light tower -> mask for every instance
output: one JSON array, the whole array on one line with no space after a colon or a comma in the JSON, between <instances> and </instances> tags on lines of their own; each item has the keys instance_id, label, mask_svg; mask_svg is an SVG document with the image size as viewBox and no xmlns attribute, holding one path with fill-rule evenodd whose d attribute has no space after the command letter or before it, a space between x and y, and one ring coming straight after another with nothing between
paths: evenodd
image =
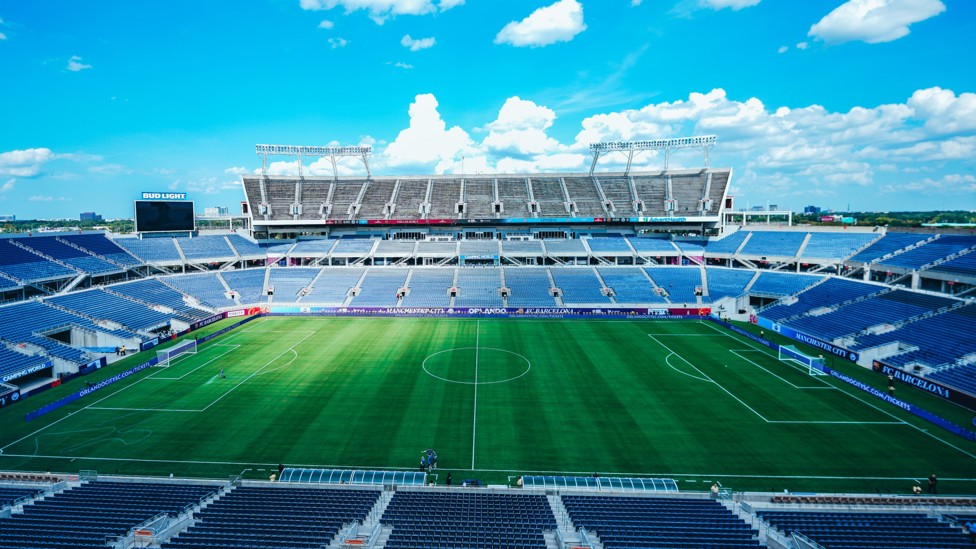
<instances>
[{"instance_id":1,"label":"light tower","mask_svg":"<svg viewBox=\"0 0 976 549\"><path fill-rule=\"evenodd\" d=\"M703 148L705 168L709 167L708 148L714 146L717 136L694 136L696 137L619 142L607 142L591 143L590 148L593 158L589 174L593 176L598 160L602 154L612 152L621 152L627 156L627 165L624 173L629 174L634 157L638 153L651 150L665 150L664 171L668 170L671 151L676 149Z\"/></svg>"},{"instance_id":2,"label":"light tower","mask_svg":"<svg viewBox=\"0 0 976 549\"><path fill-rule=\"evenodd\" d=\"M337 164L337 159L344 157L357 157L361 159L367 171L367 178L371 180L371 173L368 161L372 152L371 146L342 146L338 147L324 146L265 145L257 144L255 153L262 156L262 176L267 177L267 165L269 156L282 156L297 157L299 162L299 177L303 178L303 157L329 158L332 164L334 179L338 179Z\"/></svg>"}]
</instances>

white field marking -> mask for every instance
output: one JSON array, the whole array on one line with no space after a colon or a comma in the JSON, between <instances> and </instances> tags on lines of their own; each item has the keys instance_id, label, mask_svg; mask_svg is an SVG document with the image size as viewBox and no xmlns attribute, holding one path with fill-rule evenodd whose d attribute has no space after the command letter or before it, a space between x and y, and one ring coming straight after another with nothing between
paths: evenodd
<instances>
[{"instance_id":1,"label":"white field marking","mask_svg":"<svg viewBox=\"0 0 976 549\"><path fill-rule=\"evenodd\" d=\"M859 401L870 407L875 409L882 413L899 421L904 425L912 428L924 434L969 457L976 459L976 454L963 449L956 445L932 433L927 429L923 429L912 423L904 420L887 410L881 408L874 403L866 400L859 395L842 389L834 383L829 383L836 387L843 393L858 401ZM738 342L742 342L739 339L707 323L708 327L725 336ZM779 358L767 352L766 348L757 346L751 343L747 339L746 344L767 355L774 358Z\"/></svg>"},{"instance_id":2,"label":"white field marking","mask_svg":"<svg viewBox=\"0 0 976 549\"><path fill-rule=\"evenodd\" d=\"M475 465L475 451L476 437L477 415L477 404L478 382L479 353L480 333L480 318L476 324L475 366L474 393L473 427L472 438L472 461L471 468L474 469Z\"/></svg>"},{"instance_id":3,"label":"white field marking","mask_svg":"<svg viewBox=\"0 0 976 549\"><path fill-rule=\"evenodd\" d=\"M486 347L486 351L493 351L510 354L524 360L528 367L519 375L506 379L491 381L480 381L476 382L470 381L459 381L439 376L431 372L427 367L427 362L432 358L441 354L457 351L470 350L475 349L475 347L456 347L435 352L427 356L422 363L422 368L426 374L436 379L446 382L451 383L472 385L476 384L485 385L491 385L505 383L517 380L528 374L531 369L531 363L524 355L509 350L490 347Z\"/></svg>"},{"instance_id":4,"label":"white field marking","mask_svg":"<svg viewBox=\"0 0 976 549\"><path fill-rule=\"evenodd\" d=\"M313 335L314 331L290 347L272 359L263 366L249 375L244 379L219 396L202 409L179 409L157 408L136 408L114 407L98 407L92 406L91 409L100 410L109 410L143 412L205 412L216 403L253 377L264 374L261 372L279 358L291 351L295 355L287 363L279 367L264 373L267 373L287 366L294 362L299 356L294 347L300 344Z\"/></svg>"},{"instance_id":5,"label":"white field marking","mask_svg":"<svg viewBox=\"0 0 976 549\"><path fill-rule=\"evenodd\" d=\"M669 367L678 373L682 374L697 380L706 382L710 383L714 383L714 381L710 379L698 377L691 374L678 369L669 361L672 356L679 356L672 352L672 353L667 356L665 360Z\"/></svg>"},{"instance_id":6,"label":"white field marking","mask_svg":"<svg viewBox=\"0 0 976 549\"><path fill-rule=\"evenodd\" d=\"M661 472L599 471L600 476L644 476L658 478L687 477L744 478L809 479L832 480L918 480L914 476L898 477L872 476L787 475L719 473L691 473ZM3 457L72 460L116 461L156 463L247 466L252 465L266 465L266 463L194 460L147 459L141 458L76 456L23 454L3 454ZM400 466L402 467L349 464L293 464L293 468L318 468L337 469L335 468L390 470L399 471L414 470L414 467ZM525 470L522 472L552 475L590 476L594 471ZM503 469L471 469L471 471L499 473L509 473L513 470ZM976 478L954 477L943 477L941 480L973 482Z\"/></svg>"},{"instance_id":7,"label":"white field marking","mask_svg":"<svg viewBox=\"0 0 976 549\"><path fill-rule=\"evenodd\" d=\"M270 373L281 369L291 365L294 361L298 359L299 355L294 349L290 349L294 356L292 359L283 365L260 373L259 375L265 375Z\"/></svg>"},{"instance_id":8,"label":"white field marking","mask_svg":"<svg viewBox=\"0 0 976 549\"><path fill-rule=\"evenodd\" d=\"M649 336L653 340L674 355L675 355L687 364L693 368L710 381L761 419L767 423L770 421L761 414L720 384L711 379L708 375L703 372L693 364L667 346L662 343L653 336Z\"/></svg>"},{"instance_id":9,"label":"white field marking","mask_svg":"<svg viewBox=\"0 0 976 549\"><path fill-rule=\"evenodd\" d=\"M818 380L822 384L819 386L799 386L787 380L779 375L742 355L738 352L734 350L730 350L730 352L746 362L747 362L766 372L770 375L780 380L795 389L802 390L821 390L825 389L832 390L836 390L838 389L822 380ZM753 350L748 350L744 352L758 352Z\"/></svg>"},{"instance_id":10,"label":"white field marking","mask_svg":"<svg viewBox=\"0 0 976 549\"><path fill-rule=\"evenodd\" d=\"M71 417L76 414L93 407L97 404L112 397L120 392L128 389L148 379L151 379L152 375L142 378L111 393L103 397L80 409L70 413L59 419L52 422L47 425L5 445L0 450L0 454L5 449L21 442ZM306 332L310 335L302 339L302 341L311 335L318 332ZM194 410L178 410L189 412ZM285 331L288 333L295 333L290 331ZM176 410L168 410L171 411L178 411Z\"/></svg>"},{"instance_id":11,"label":"white field marking","mask_svg":"<svg viewBox=\"0 0 976 549\"><path fill-rule=\"evenodd\" d=\"M704 334L700 333L647 333L648 336L657 337L668 337L672 336L689 337L718 337L718 334L714 334L708 333Z\"/></svg>"},{"instance_id":12,"label":"white field marking","mask_svg":"<svg viewBox=\"0 0 976 549\"><path fill-rule=\"evenodd\" d=\"M198 366L190 370L178 377L162 377L157 375L165 370L160 370L156 373L148 377L148 379L159 380L180 380L196 371L239 348L241 345L221 345L225 347L232 347L232 349L222 353Z\"/></svg>"}]
</instances>

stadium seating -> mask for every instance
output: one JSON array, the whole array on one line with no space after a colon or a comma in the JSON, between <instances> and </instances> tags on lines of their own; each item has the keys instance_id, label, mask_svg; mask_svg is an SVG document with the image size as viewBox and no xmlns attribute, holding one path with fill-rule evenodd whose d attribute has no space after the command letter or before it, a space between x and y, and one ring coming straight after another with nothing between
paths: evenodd
<instances>
[{"instance_id":1,"label":"stadium seating","mask_svg":"<svg viewBox=\"0 0 976 549\"><path fill-rule=\"evenodd\" d=\"M40 489L31 487L5 486L0 485L0 508L12 505L16 501L25 499L31 499L44 492Z\"/></svg>"},{"instance_id":2,"label":"stadium seating","mask_svg":"<svg viewBox=\"0 0 976 549\"><path fill-rule=\"evenodd\" d=\"M317 239L313 240L301 240L295 243L294 247L291 248L289 255L297 257L307 256L324 255L328 254L331 249L335 246L337 240L329 239Z\"/></svg>"},{"instance_id":3,"label":"stadium seating","mask_svg":"<svg viewBox=\"0 0 976 549\"><path fill-rule=\"evenodd\" d=\"M694 290L702 288L701 270L697 267L649 267L644 269L661 289L666 291L672 303L697 303L697 297Z\"/></svg>"},{"instance_id":4,"label":"stadium seating","mask_svg":"<svg viewBox=\"0 0 976 549\"><path fill-rule=\"evenodd\" d=\"M940 370L930 375L931 379L949 386L955 387L972 395L976 395L976 364L965 364ZM891 362L889 359L884 362Z\"/></svg>"},{"instance_id":5,"label":"stadium seating","mask_svg":"<svg viewBox=\"0 0 976 549\"><path fill-rule=\"evenodd\" d=\"M69 245L53 236L35 237L18 240L24 245L46 256L67 264L76 269L94 275L98 275L119 272L124 270L124 268L94 256Z\"/></svg>"},{"instance_id":6,"label":"stadium seating","mask_svg":"<svg viewBox=\"0 0 976 549\"><path fill-rule=\"evenodd\" d=\"M887 255L917 244L931 237L927 235L920 235L905 233L899 233L889 232L866 248L852 257L851 260L860 262L869 263Z\"/></svg>"},{"instance_id":7,"label":"stadium seating","mask_svg":"<svg viewBox=\"0 0 976 549\"><path fill-rule=\"evenodd\" d=\"M165 283L178 289L182 292L200 301L203 305L215 308L230 307L237 305L235 301L226 297L226 290L218 273L205 273L201 274L191 274L171 276L163 279Z\"/></svg>"},{"instance_id":8,"label":"stadium seating","mask_svg":"<svg viewBox=\"0 0 976 549\"><path fill-rule=\"evenodd\" d=\"M562 495L562 500L574 525L596 533L606 549L649 547L718 547L729 548L760 547L757 532L717 501L705 499L693 499L604 496Z\"/></svg>"},{"instance_id":9,"label":"stadium seating","mask_svg":"<svg viewBox=\"0 0 976 549\"><path fill-rule=\"evenodd\" d=\"M269 288L274 288L274 301L286 303L295 302L300 298L299 293L303 290L312 285L313 280L319 275L321 269L317 268L296 267L294 268L272 268L270 271L270 277L268 282Z\"/></svg>"},{"instance_id":10,"label":"stadium seating","mask_svg":"<svg viewBox=\"0 0 976 549\"><path fill-rule=\"evenodd\" d=\"M350 290L356 286L362 277L364 269L358 268L335 267L324 269L309 293L302 299L302 303L315 304L327 306L341 306L347 298Z\"/></svg>"},{"instance_id":11,"label":"stadium seating","mask_svg":"<svg viewBox=\"0 0 976 549\"><path fill-rule=\"evenodd\" d=\"M541 240L506 240L502 242L502 255L513 255L535 257L541 257L544 253Z\"/></svg>"},{"instance_id":12,"label":"stadium seating","mask_svg":"<svg viewBox=\"0 0 976 549\"><path fill-rule=\"evenodd\" d=\"M709 297L713 301L726 297L737 297L743 294L747 286L756 275L751 271L738 269L730 269L711 267L706 267L706 274L708 286Z\"/></svg>"},{"instance_id":13,"label":"stadium seating","mask_svg":"<svg viewBox=\"0 0 976 549\"><path fill-rule=\"evenodd\" d=\"M47 547L106 547L106 536L123 536L133 527L161 513L176 516L189 506L195 504L217 492L216 485L136 482L115 482L95 481L52 495L24 507L23 512L0 519L0 548Z\"/></svg>"},{"instance_id":14,"label":"stadium seating","mask_svg":"<svg viewBox=\"0 0 976 549\"><path fill-rule=\"evenodd\" d=\"M757 293L769 296L785 296L794 294L824 278L818 275L804 275L772 271L760 271L759 275L753 284L750 289L750 293Z\"/></svg>"},{"instance_id":15,"label":"stadium seating","mask_svg":"<svg viewBox=\"0 0 976 549\"><path fill-rule=\"evenodd\" d=\"M345 254L364 255L369 253L372 249L375 242L375 239L354 238L350 239L346 238L338 241L338 242L332 251L333 254Z\"/></svg>"},{"instance_id":16,"label":"stadium seating","mask_svg":"<svg viewBox=\"0 0 976 549\"><path fill-rule=\"evenodd\" d=\"M787 535L798 532L827 548L896 549L900 548L911 549L928 548L937 549L972 548L973 545L962 531L936 518L916 513L876 513L854 512L762 510L757 513L772 526Z\"/></svg>"},{"instance_id":17,"label":"stadium seating","mask_svg":"<svg viewBox=\"0 0 976 549\"><path fill-rule=\"evenodd\" d=\"M584 257L588 255L582 243L579 239L548 239L543 242L548 255L562 257Z\"/></svg>"},{"instance_id":18,"label":"stadium seating","mask_svg":"<svg viewBox=\"0 0 976 549\"><path fill-rule=\"evenodd\" d=\"M98 331L108 333L126 339L143 339L133 333L122 330L110 330L101 328L82 316L64 311L40 302L32 301L12 305L0 308L0 339L15 345L23 344L34 345L42 349L49 355L77 363L84 363L89 360L83 351L41 335L54 328L64 328L75 326L88 331Z\"/></svg>"},{"instance_id":19,"label":"stadium seating","mask_svg":"<svg viewBox=\"0 0 976 549\"><path fill-rule=\"evenodd\" d=\"M238 234L234 233L226 236L226 237L238 255L244 258L250 258L258 256L262 258L266 256L266 250L256 243Z\"/></svg>"},{"instance_id":20,"label":"stadium seating","mask_svg":"<svg viewBox=\"0 0 976 549\"><path fill-rule=\"evenodd\" d=\"M889 266L910 269L919 269L936 261L976 246L976 237L960 236L944 236L910 250L897 254L878 262L881 267Z\"/></svg>"},{"instance_id":21,"label":"stadium seating","mask_svg":"<svg viewBox=\"0 0 976 549\"><path fill-rule=\"evenodd\" d=\"M614 301L619 304L632 304L637 305L651 303L664 303L665 299L655 291L653 286L647 276L638 267L597 267L598 271L605 284L614 291Z\"/></svg>"},{"instance_id":22,"label":"stadium seating","mask_svg":"<svg viewBox=\"0 0 976 549\"><path fill-rule=\"evenodd\" d=\"M454 305L458 307L503 307L503 301L499 291L501 284L501 270L493 267L468 267L458 269L457 285L458 291Z\"/></svg>"},{"instance_id":23,"label":"stadium seating","mask_svg":"<svg viewBox=\"0 0 976 549\"><path fill-rule=\"evenodd\" d=\"M17 373L28 369L34 366L42 364L48 360L44 355L34 356L13 351L0 345L0 376L4 376Z\"/></svg>"},{"instance_id":24,"label":"stadium seating","mask_svg":"<svg viewBox=\"0 0 976 549\"><path fill-rule=\"evenodd\" d=\"M747 231L740 230L716 240L712 240L708 241L705 247L706 254L734 254L742 245L745 239L751 234Z\"/></svg>"},{"instance_id":25,"label":"stadium seating","mask_svg":"<svg viewBox=\"0 0 976 549\"><path fill-rule=\"evenodd\" d=\"M552 285L546 268L520 267L504 269L506 286L511 290L507 302L509 307L552 307L557 304L551 294L550 289Z\"/></svg>"},{"instance_id":26,"label":"stadium seating","mask_svg":"<svg viewBox=\"0 0 976 549\"><path fill-rule=\"evenodd\" d=\"M673 243L669 240L658 238L646 238L630 237L629 241L632 247L641 255L670 254L676 254L678 250Z\"/></svg>"},{"instance_id":27,"label":"stadium seating","mask_svg":"<svg viewBox=\"0 0 976 549\"><path fill-rule=\"evenodd\" d=\"M395 307L398 301L397 291L405 286L408 270L397 268L374 268L367 271L360 284L360 293L354 297L350 305L354 307Z\"/></svg>"},{"instance_id":28,"label":"stadium seating","mask_svg":"<svg viewBox=\"0 0 976 549\"><path fill-rule=\"evenodd\" d=\"M1 274L0 275L0 290L12 289L21 286L17 282Z\"/></svg>"},{"instance_id":29,"label":"stadium seating","mask_svg":"<svg viewBox=\"0 0 976 549\"><path fill-rule=\"evenodd\" d=\"M751 236L739 252L742 256L762 256L795 257L808 233L798 232L764 231L751 231Z\"/></svg>"},{"instance_id":30,"label":"stadium seating","mask_svg":"<svg viewBox=\"0 0 976 549\"><path fill-rule=\"evenodd\" d=\"M103 234L80 234L76 235L62 235L60 238L82 248L86 249L92 254L126 266L134 266L142 264L143 262L116 244Z\"/></svg>"},{"instance_id":31,"label":"stadium seating","mask_svg":"<svg viewBox=\"0 0 976 549\"><path fill-rule=\"evenodd\" d=\"M322 488L268 487L245 487L234 489L198 513L195 522L189 529L162 545L162 549L196 549L205 547L280 548L300 548L317 549L328 545L345 524L364 520L380 495L378 490L342 490Z\"/></svg>"},{"instance_id":32,"label":"stadium seating","mask_svg":"<svg viewBox=\"0 0 976 549\"><path fill-rule=\"evenodd\" d=\"M205 261L214 262L232 260L237 257L234 251L224 237L214 235L212 236L182 237L176 238L176 241L182 251L185 258L189 261Z\"/></svg>"},{"instance_id":33,"label":"stadium seating","mask_svg":"<svg viewBox=\"0 0 976 549\"><path fill-rule=\"evenodd\" d=\"M9 239L0 239L0 272L14 279L29 282L78 276L79 272L46 259L12 244Z\"/></svg>"},{"instance_id":34,"label":"stadium seating","mask_svg":"<svg viewBox=\"0 0 976 549\"><path fill-rule=\"evenodd\" d=\"M602 284L591 267L552 267L550 271L556 286L561 290L563 303L576 306L596 304L605 305L611 303L610 298L602 292Z\"/></svg>"},{"instance_id":35,"label":"stadium seating","mask_svg":"<svg viewBox=\"0 0 976 549\"><path fill-rule=\"evenodd\" d=\"M618 236L609 236L605 237L598 237L586 239L586 243L592 252L596 255L600 255L603 253L632 255L633 251L624 237Z\"/></svg>"},{"instance_id":36,"label":"stadium seating","mask_svg":"<svg viewBox=\"0 0 976 549\"><path fill-rule=\"evenodd\" d=\"M556 521L546 496L539 494L474 493L465 491L408 491L398 490L380 520L384 525L394 527L385 547L389 549L413 549L421 547L487 549L497 547L542 548L546 547L543 531L556 529Z\"/></svg>"},{"instance_id":37,"label":"stadium seating","mask_svg":"<svg viewBox=\"0 0 976 549\"><path fill-rule=\"evenodd\" d=\"M238 301L242 304L257 304L267 301L264 291L265 272L265 268L234 271L226 271L219 274L226 284L239 295Z\"/></svg>"},{"instance_id":38,"label":"stadium seating","mask_svg":"<svg viewBox=\"0 0 976 549\"><path fill-rule=\"evenodd\" d=\"M447 269L439 268L414 268L410 276L409 283L410 292L402 299L401 306L406 307L426 307L445 308L450 305L449 289L453 285L455 269L451 268Z\"/></svg>"},{"instance_id":39,"label":"stadium seating","mask_svg":"<svg viewBox=\"0 0 976 549\"><path fill-rule=\"evenodd\" d=\"M114 241L130 253L146 262L155 263L169 263L182 261L180 254L176 247L174 238L147 238L143 239L133 238L119 238Z\"/></svg>"},{"instance_id":40,"label":"stadium seating","mask_svg":"<svg viewBox=\"0 0 976 549\"><path fill-rule=\"evenodd\" d=\"M841 336L853 334L873 326L883 324L894 324L912 317L954 304L954 300L901 290L896 290L841 307L826 314L814 316L804 316L783 322L800 331L831 341Z\"/></svg>"},{"instance_id":41,"label":"stadium seating","mask_svg":"<svg viewBox=\"0 0 976 549\"><path fill-rule=\"evenodd\" d=\"M150 330L168 325L173 317L179 318L183 315L161 313L137 302L114 295L101 290L96 289L71 293L51 298L47 300L54 305L75 311L86 317L98 320L109 320L125 327L130 330Z\"/></svg>"},{"instance_id":42,"label":"stadium seating","mask_svg":"<svg viewBox=\"0 0 976 549\"><path fill-rule=\"evenodd\" d=\"M884 286L864 283L836 277L830 277L822 283L809 287L798 294L797 301L791 304L778 304L762 311L761 316L773 320L779 320L804 313L811 310L834 306L847 301L852 301L889 290ZM708 282L711 286L711 274Z\"/></svg>"},{"instance_id":43,"label":"stadium seating","mask_svg":"<svg viewBox=\"0 0 976 549\"><path fill-rule=\"evenodd\" d=\"M865 233L812 232L800 256L806 258L829 259L841 260L853 254L864 247L869 243L878 238L877 234Z\"/></svg>"},{"instance_id":44,"label":"stadium seating","mask_svg":"<svg viewBox=\"0 0 976 549\"><path fill-rule=\"evenodd\" d=\"M391 257L405 257L413 254L416 244L416 240L380 240L374 253L376 256Z\"/></svg>"},{"instance_id":45,"label":"stadium seating","mask_svg":"<svg viewBox=\"0 0 976 549\"><path fill-rule=\"evenodd\" d=\"M478 256L495 257L499 256L499 241L495 240L462 240L459 244L459 254L462 256Z\"/></svg>"},{"instance_id":46,"label":"stadium seating","mask_svg":"<svg viewBox=\"0 0 976 549\"><path fill-rule=\"evenodd\" d=\"M931 271L963 276L972 277L976 277L976 252L971 252L940 264L932 268Z\"/></svg>"},{"instance_id":47,"label":"stadium seating","mask_svg":"<svg viewBox=\"0 0 976 549\"><path fill-rule=\"evenodd\" d=\"M183 294L168 286L156 278L150 278L109 286L107 290L130 298L148 305L161 305L177 311L182 317L197 320L209 317L212 313L186 304Z\"/></svg>"},{"instance_id":48,"label":"stadium seating","mask_svg":"<svg viewBox=\"0 0 976 549\"><path fill-rule=\"evenodd\" d=\"M971 329L976 321L976 305L969 305L940 314L905 324L896 330L878 334L865 335L858 339L857 349L866 349L897 341L907 345L918 346L919 350L885 359L885 362L898 366L919 362L934 367L952 363L961 358L976 351L976 333ZM954 386L964 388L960 383L967 385L965 376L958 376L955 367L931 374L932 379L942 380ZM970 390L976 395L976 377L967 380L972 384Z\"/></svg>"}]
</instances>

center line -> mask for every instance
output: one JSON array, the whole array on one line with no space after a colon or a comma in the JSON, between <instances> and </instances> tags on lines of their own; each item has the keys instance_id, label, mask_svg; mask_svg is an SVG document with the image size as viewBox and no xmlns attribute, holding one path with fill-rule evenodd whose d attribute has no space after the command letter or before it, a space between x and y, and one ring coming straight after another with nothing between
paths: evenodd
<instances>
[{"instance_id":1,"label":"center line","mask_svg":"<svg viewBox=\"0 0 976 549\"><path fill-rule=\"evenodd\" d=\"M471 469L474 470L475 466L475 447L476 435L477 413L477 402L478 380L479 354L480 330L480 319L476 323L476 346L475 369L474 392L474 403L472 445L472 454Z\"/></svg>"}]
</instances>

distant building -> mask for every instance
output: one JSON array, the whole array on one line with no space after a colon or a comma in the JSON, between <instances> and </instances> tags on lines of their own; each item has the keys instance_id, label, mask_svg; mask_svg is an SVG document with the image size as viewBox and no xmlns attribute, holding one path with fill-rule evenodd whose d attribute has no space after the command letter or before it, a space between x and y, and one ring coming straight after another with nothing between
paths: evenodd
<instances>
[{"instance_id":1,"label":"distant building","mask_svg":"<svg viewBox=\"0 0 976 549\"><path fill-rule=\"evenodd\" d=\"M808 214L819 215L822 211L823 210L819 207L810 205L811 206L806 206L803 211L803 213Z\"/></svg>"},{"instance_id":2,"label":"distant building","mask_svg":"<svg viewBox=\"0 0 976 549\"><path fill-rule=\"evenodd\" d=\"M7 214L8 215L0 215L0 222L9 222L16 221L16 216Z\"/></svg>"},{"instance_id":3,"label":"distant building","mask_svg":"<svg viewBox=\"0 0 976 549\"><path fill-rule=\"evenodd\" d=\"M85 222L99 222L103 221L103 217L99 214L92 212L81 212L80 215L80 221Z\"/></svg>"},{"instance_id":4,"label":"distant building","mask_svg":"<svg viewBox=\"0 0 976 549\"><path fill-rule=\"evenodd\" d=\"M204 209L204 217L218 217L225 216L229 215L229 209L226 207L208 207Z\"/></svg>"}]
</instances>

